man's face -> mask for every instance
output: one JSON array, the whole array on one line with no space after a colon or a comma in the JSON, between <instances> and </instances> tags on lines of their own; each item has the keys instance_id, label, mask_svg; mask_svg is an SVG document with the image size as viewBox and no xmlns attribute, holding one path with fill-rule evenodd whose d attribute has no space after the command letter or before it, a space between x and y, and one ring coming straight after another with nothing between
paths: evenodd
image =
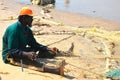
<instances>
[{"instance_id":1,"label":"man's face","mask_svg":"<svg viewBox=\"0 0 120 80\"><path fill-rule=\"evenodd\" d=\"M27 16L26 19L26 23L30 28L32 26L33 16Z\"/></svg>"}]
</instances>

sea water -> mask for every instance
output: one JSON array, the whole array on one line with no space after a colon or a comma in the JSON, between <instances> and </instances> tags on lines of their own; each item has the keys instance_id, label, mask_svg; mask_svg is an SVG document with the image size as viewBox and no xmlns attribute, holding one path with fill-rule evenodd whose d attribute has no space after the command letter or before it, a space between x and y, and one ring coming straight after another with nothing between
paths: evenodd
<instances>
[{"instance_id":1,"label":"sea water","mask_svg":"<svg viewBox=\"0 0 120 80\"><path fill-rule=\"evenodd\" d=\"M116 22L119 22L120 24L120 0L56 0L55 7L56 10L61 10L63 11L77 13L83 15L95 17L108 20ZM30 0L16 0L27 4L30 4Z\"/></svg>"}]
</instances>

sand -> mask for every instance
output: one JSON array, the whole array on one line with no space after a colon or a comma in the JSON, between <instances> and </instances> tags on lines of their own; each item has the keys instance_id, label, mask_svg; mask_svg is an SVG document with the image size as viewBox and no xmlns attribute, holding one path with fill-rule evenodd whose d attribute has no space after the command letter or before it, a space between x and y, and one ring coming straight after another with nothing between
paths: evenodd
<instances>
[{"instance_id":1,"label":"sand","mask_svg":"<svg viewBox=\"0 0 120 80\"><path fill-rule=\"evenodd\" d=\"M42 33L49 32L47 33L54 32L65 32L61 34L62 33L51 35L52 34L46 35L48 34L43 35L39 35L35 36L35 37L39 43L46 45L59 41L65 38L69 38L59 42L51 45L48 47L56 47L61 50L63 51L67 51L70 47L72 42L73 42L75 46L74 50L74 54L78 56L76 57L60 57L64 59L65 59L68 64L65 67L65 76L62 76L54 74L48 73L44 73L27 69L24 69L24 72L22 72L20 67L13 66L8 64L4 64L2 60L2 57L0 57L0 76L1 80L46 80L91 80L102 80L102 77L100 77L100 74L104 74L105 70L105 64L106 66L105 59L100 59L96 58L96 56L98 57L101 55L103 55L99 48L103 48L103 52L105 48L102 43L101 38L89 35L86 35L84 38L84 32L82 36L78 35L79 34L73 35L67 33L70 32L75 32L70 30L72 29L61 28L56 25L51 23L51 25L53 27L49 27L45 26L39 27L44 30L40 33L44 32ZM77 27L85 29L95 27L93 26L109 31L119 31L120 27L120 23L113 22L101 19L94 18L86 16L73 13L63 12L64 11L51 10L51 11L50 15L54 18L49 20L52 21L63 23L66 26L71 26L76 28ZM7 26L17 21L18 20L10 20L2 21L3 19L7 19L11 17L15 17L15 18L19 15L19 11L23 6L27 6L31 8L36 16L44 16L40 13L41 9L42 8L36 5L29 5L16 2L15 2L12 0L0 0L0 28L1 26L0 33L0 50L2 50L2 37ZM119 49L120 45L119 44L119 40L117 41L112 38L111 42L115 43L115 46L118 46L114 48L115 54L119 55ZM102 39L107 43L109 43L109 40ZM47 24L49 23L44 23ZM65 33L66 31L66 35Z\"/></svg>"}]
</instances>

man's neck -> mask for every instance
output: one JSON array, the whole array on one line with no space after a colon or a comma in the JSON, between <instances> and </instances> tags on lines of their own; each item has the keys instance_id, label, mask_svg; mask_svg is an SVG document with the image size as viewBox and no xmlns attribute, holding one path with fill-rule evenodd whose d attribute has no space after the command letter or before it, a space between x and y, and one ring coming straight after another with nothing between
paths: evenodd
<instances>
[{"instance_id":1,"label":"man's neck","mask_svg":"<svg viewBox=\"0 0 120 80\"><path fill-rule=\"evenodd\" d=\"M28 25L23 24L19 21L18 20L18 24L22 27L24 28Z\"/></svg>"}]
</instances>

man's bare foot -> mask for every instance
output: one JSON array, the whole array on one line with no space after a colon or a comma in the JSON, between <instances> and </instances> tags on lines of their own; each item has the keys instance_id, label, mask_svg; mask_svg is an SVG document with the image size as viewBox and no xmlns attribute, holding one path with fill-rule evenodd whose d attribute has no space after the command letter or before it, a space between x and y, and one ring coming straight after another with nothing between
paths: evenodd
<instances>
[{"instance_id":1,"label":"man's bare foot","mask_svg":"<svg viewBox=\"0 0 120 80\"><path fill-rule=\"evenodd\" d=\"M65 60L63 60L59 66L58 68L57 68L53 66L45 66L44 68L44 72L48 72L61 75L62 76L64 76L64 72Z\"/></svg>"}]
</instances>

